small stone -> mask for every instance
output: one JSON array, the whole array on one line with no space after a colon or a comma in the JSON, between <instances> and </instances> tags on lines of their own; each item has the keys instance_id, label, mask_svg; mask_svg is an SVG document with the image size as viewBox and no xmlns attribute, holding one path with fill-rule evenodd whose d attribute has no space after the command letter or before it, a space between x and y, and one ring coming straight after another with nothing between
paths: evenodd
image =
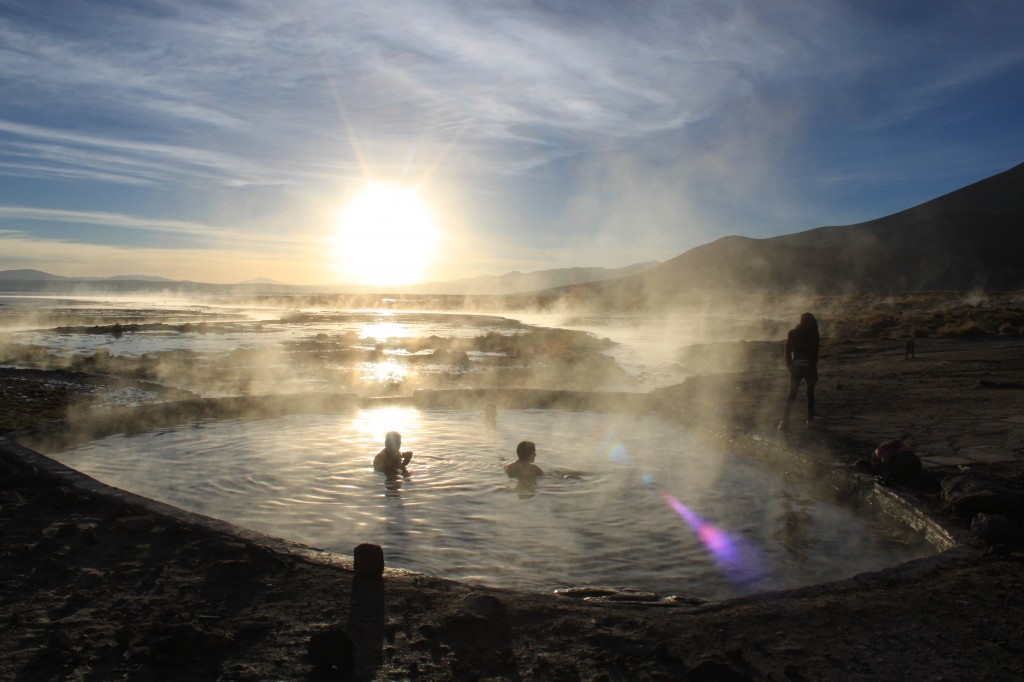
<instances>
[{"instance_id":1,"label":"small stone","mask_svg":"<svg viewBox=\"0 0 1024 682\"><path fill-rule=\"evenodd\" d=\"M135 628L128 626L123 626L116 631L114 635L114 639L117 644L122 647L128 647L137 637Z\"/></svg>"},{"instance_id":2,"label":"small stone","mask_svg":"<svg viewBox=\"0 0 1024 682\"><path fill-rule=\"evenodd\" d=\"M65 651L70 650L74 647L74 642L70 636L63 630L57 630L50 636L50 643L52 647Z\"/></svg>"},{"instance_id":3,"label":"small stone","mask_svg":"<svg viewBox=\"0 0 1024 682\"><path fill-rule=\"evenodd\" d=\"M379 545L364 543L359 545L354 549L353 553L355 576L358 578L376 580L382 579L385 564L383 550Z\"/></svg>"},{"instance_id":4,"label":"small stone","mask_svg":"<svg viewBox=\"0 0 1024 682\"><path fill-rule=\"evenodd\" d=\"M353 668L355 657L355 645L346 631L340 628L331 628L313 634L307 644L307 651L311 664L315 667L325 667L336 668L342 671L348 671Z\"/></svg>"},{"instance_id":5,"label":"small stone","mask_svg":"<svg viewBox=\"0 0 1024 682\"><path fill-rule=\"evenodd\" d=\"M686 679L689 682L750 682L750 677L727 664L721 661L705 660L699 663L688 672Z\"/></svg>"},{"instance_id":6,"label":"small stone","mask_svg":"<svg viewBox=\"0 0 1024 682\"><path fill-rule=\"evenodd\" d=\"M971 530L975 537L985 542L994 543L1004 543L1013 539L1015 535L1015 529L1013 525L1006 517L997 514L977 513L971 521Z\"/></svg>"},{"instance_id":7,"label":"small stone","mask_svg":"<svg viewBox=\"0 0 1024 682\"><path fill-rule=\"evenodd\" d=\"M81 533L81 528L75 523L65 523L58 528L54 534L55 537L67 540L75 537Z\"/></svg>"},{"instance_id":8,"label":"small stone","mask_svg":"<svg viewBox=\"0 0 1024 682\"><path fill-rule=\"evenodd\" d=\"M114 521L114 525L120 529L129 532L147 532L153 529L156 524L156 520L151 516L123 516L118 518Z\"/></svg>"},{"instance_id":9,"label":"small stone","mask_svg":"<svg viewBox=\"0 0 1024 682\"><path fill-rule=\"evenodd\" d=\"M201 550L205 557L220 559L234 559L242 557L248 553L248 546L243 542L231 540L215 539L211 539L201 543Z\"/></svg>"}]
</instances>

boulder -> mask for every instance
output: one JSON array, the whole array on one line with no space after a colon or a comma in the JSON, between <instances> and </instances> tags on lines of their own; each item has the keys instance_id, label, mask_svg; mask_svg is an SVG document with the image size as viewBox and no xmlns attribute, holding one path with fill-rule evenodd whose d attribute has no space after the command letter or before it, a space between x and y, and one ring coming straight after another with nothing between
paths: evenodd
<instances>
[{"instance_id":1,"label":"boulder","mask_svg":"<svg viewBox=\"0 0 1024 682\"><path fill-rule=\"evenodd\" d=\"M1015 526L1006 517L994 514L977 513L971 521L971 530L975 537L985 542L996 544L1011 541L1017 534Z\"/></svg>"},{"instance_id":2,"label":"boulder","mask_svg":"<svg viewBox=\"0 0 1024 682\"><path fill-rule=\"evenodd\" d=\"M344 672L350 671L354 668L355 654L355 646L349 634L343 629L339 627L333 627L314 633L310 638L307 644L307 651L310 662L314 667L334 668Z\"/></svg>"},{"instance_id":3,"label":"boulder","mask_svg":"<svg viewBox=\"0 0 1024 682\"><path fill-rule=\"evenodd\" d=\"M1024 511L1024 493L1010 489L997 482L973 475L961 475L944 478L942 482L942 499L957 514L964 517L972 517L979 513L994 514L1012 514Z\"/></svg>"}]
</instances>

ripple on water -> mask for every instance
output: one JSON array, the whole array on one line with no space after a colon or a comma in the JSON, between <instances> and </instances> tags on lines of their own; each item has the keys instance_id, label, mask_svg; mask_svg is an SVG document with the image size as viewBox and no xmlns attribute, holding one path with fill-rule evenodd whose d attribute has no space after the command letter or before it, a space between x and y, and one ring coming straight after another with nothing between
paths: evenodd
<instances>
[{"instance_id":1,"label":"ripple on water","mask_svg":"<svg viewBox=\"0 0 1024 682\"><path fill-rule=\"evenodd\" d=\"M132 436L113 436L58 455L59 460L112 485L288 539L344 553L363 541L383 545L389 565L485 584L540 590L581 583L719 598L833 580L891 565L931 551L891 528L883 528L832 502L812 496L802 481L693 438L678 425L650 416L620 416L589 412L518 410L501 412L495 429L485 429L481 411L384 407L347 413L199 423ZM416 452L407 474L389 478L372 470L372 457L382 447L384 432L394 429L404 434L402 448ZM548 473L526 488L505 476L501 466L513 460L517 442L524 439L536 441L539 465Z\"/></svg>"}]
</instances>

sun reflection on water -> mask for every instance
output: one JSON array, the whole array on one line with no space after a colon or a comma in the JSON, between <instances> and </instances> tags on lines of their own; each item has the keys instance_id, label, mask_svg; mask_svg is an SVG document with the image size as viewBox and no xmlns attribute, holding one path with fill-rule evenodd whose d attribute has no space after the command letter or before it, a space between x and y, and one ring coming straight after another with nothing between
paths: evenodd
<instances>
[{"instance_id":1,"label":"sun reflection on water","mask_svg":"<svg viewBox=\"0 0 1024 682\"><path fill-rule=\"evenodd\" d=\"M383 383L400 383L405 380L409 373L407 368L400 363L394 360L387 360L380 362L364 363L362 380Z\"/></svg>"},{"instance_id":2,"label":"sun reflection on water","mask_svg":"<svg viewBox=\"0 0 1024 682\"><path fill-rule=\"evenodd\" d=\"M383 342L391 338L403 338L410 335L408 325L399 322L383 321L379 321L363 325L360 329L359 334L361 339L372 339L379 342Z\"/></svg>"},{"instance_id":3,"label":"sun reflection on water","mask_svg":"<svg viewBox=\"0 0 1024 682\"><path fill-rule=\"evenodd\" d=\"M414 432L419 429L422 421L422 414L417 408L406 406L389 406L360 410L353 422L354 428L371 436L380 438L383 444L384 434L390 431L397 431L401 433Z\"/></svg>"}]
</instances>

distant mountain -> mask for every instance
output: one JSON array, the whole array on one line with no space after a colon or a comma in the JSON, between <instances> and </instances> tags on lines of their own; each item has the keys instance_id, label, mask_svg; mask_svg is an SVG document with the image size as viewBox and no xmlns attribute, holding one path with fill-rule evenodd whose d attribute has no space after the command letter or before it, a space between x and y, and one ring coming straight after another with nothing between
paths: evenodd
<instances>
[{"instance_id":1,"label":"distant mountain","mask_svg":"<svg viewBox=\"0 0 1024 682\"><path fill-rule=\"evenodd\" d=\"M708 292L739 294L920 292L934 290L1011 290L1024 289L1024 163L1007 171L909 209L879 219L848 226L822 227L799 233L764 239L729 236L693 249L640 274L609 281L567 287L556 293L574 299L599 299L620 307L704 298Z\"/></svg>"},{"instance_id":2,"label":"distant mountain","mask_svg":"<svg viewBox=\"0 0 1024 682\"><path fill-rule=\"evenodd\" d=\"M580 267L544 270L525 273L514 271L499 276L487 275L450 281L436 282L402 288L402 292L411 293L446 295L508 295L567 286L568 285L614 279L640 273L658 265L658 261L650 261L615 269L595 267Z\"/></svg>"},{"instance_id":3,"label":"distant mountain","mask_svg":"<svg viewBox=\"0 0 1024 682\"><path fill-rule=\"evenodd\" d=\"M122 275L106 277L70 277L60 276L33 269L21 269L19 270L8 270L0 271L0 281L62 282L83 281L95 282L100 281L135 281L158 282L170 282L174 281L159 276L137 275Z\"/></svg>"},{"instance_id":4,"label":"distant mountain","mask_svg":"<svg viewBox=\"0 0 1024 682\"><path fill-rule=\"evenodd\" d=\"M0 271L0 281L55 281L66 280L67 278L32 269L19 269L15 270L6 270Z\"/></svg>"},{"instance_id":5,"label":"distant mountain","mask_svg":"<svg viewBox=\"0 0 1024 682\"><path fill-rule=\"evenodd\" d=\"M281 282L263 277L258 277L240 282L237 284L244 285L263 285L288 286Z\"/></svg>"},{"instance_id":6,"label":"distant mountain","mask_svg":"<svg viewBox=\"0 0 1024 682\"><path fill-rule=\"evenodd\" d=\"M526 273L514 272L499 276L484 276L459 280L412 286L395 287L384 292L375 287L336 285L288 285L263 277L233 284L215 284L171 280L161 277L141 275L99 277L62 277L36 270L14 270L0 271L0 290L91 293L172 292L183 294L207 294L224 293L257 295L264 294L342 294L369 295L375 293L385 293L403 296L425 296L507 295L617 277L637 273L657 265L656 261L616 269L598 268L572 268L548 270Z\"/></svg>"},{"instance_id":7,"label":"distant mountain","mask_svg":"<svg viewBox=\"0 0 1024 682\"><path fill-rule=\"evenodd\" d=\"M133 281L164 282L173 282L173 280L158 276L136 275L118 275L120 276L89 278L86 279L95 280Z\"/></svg>"}]
</instances>

